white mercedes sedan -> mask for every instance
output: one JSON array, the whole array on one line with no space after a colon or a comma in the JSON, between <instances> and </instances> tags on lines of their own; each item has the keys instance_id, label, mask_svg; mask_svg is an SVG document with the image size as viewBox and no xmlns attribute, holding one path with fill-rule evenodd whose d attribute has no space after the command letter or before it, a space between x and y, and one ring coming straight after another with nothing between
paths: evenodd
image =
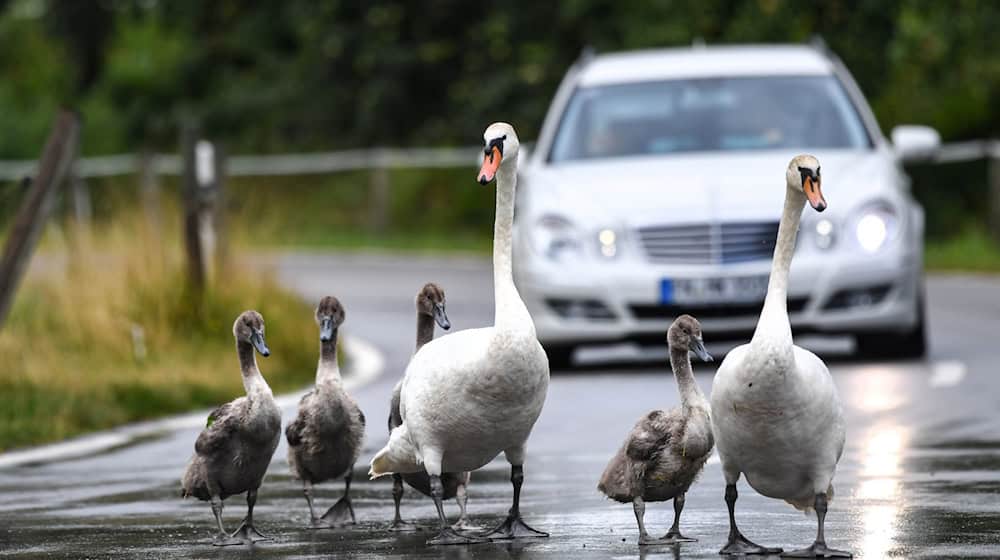
<instances>
[{"instance_id":1,"label":"white mercedes sedan","mask_svg":"<svg viewBox=\"0 0 1000 560\"><path fill-rule=\"evenodd\" d=\"M853 334L860 352L885 357L920 357L926 352L922 279L924 211L912 198L900 159L935 148L940 141L936 131L919 125L894 128L891 142L885 138L857 85L837 58L818 46L779 46L705 47L629 52L583 57L569 70L552 103L533 152L522 161L515 232L515 279L554 367L566 365L578 346L615 343L664 344L664 331L675 316L686 312L699 319L709 340L746 340L754 329L763 301L784 197L786 164L797 153L813 153L821 163L827 212L804 214L790 278L788 308L795 333Z\"/></svg>"}]
</instances>

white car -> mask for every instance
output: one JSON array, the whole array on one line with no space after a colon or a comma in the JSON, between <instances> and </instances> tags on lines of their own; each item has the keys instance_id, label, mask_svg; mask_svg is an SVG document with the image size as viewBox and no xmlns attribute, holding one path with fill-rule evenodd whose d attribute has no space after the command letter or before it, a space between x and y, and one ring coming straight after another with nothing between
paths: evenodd
<instances>
[{"instance_id":1,"label":"white car","mask_svg":"<svg viewBox=\"0 0 1000 560\"><path fill-rule=\"evenodd\" d=\"M788 308L795 333L854 334L860 352L888 357L920 357L926 352L922 280L924 212L911 196L899 159L935 148L941 140L933 129L909 125L893 130L893 143L886 140L856 83L837 58L818 45L698 47L585 56L568 71L552 103L534 150L521 163L515 235L515 281L534 319L538 337L556 366L568 364L576 346L627 342L663 344L666 326L681 312L699 318L709 339L745 340L754 329L764 297L783 199L785 167L794 154L812 153L820 159L827 212L805 212L790 275Z\"/></svg>"}]
</instances>

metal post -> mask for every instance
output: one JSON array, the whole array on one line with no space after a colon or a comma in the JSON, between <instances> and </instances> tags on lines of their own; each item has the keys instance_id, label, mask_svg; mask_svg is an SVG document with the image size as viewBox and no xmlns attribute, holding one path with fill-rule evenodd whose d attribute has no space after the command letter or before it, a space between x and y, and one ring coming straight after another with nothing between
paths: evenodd
<instances>
[{"instance_id":1,"label":"metal post","mask_svg":"<svg viewBox=\"0 0 1000 560\"><path fill-rule=\"evenodd\" d=\"M57 188L64 182L76 153L75 146L79 133L79 117L71 111L63 111L58 115L39 162L36 178L28 190L16 215L0 261L0 326L6 320L13 302L14 296L31 255L51 210Z\"/></svg>"}]
</instances>

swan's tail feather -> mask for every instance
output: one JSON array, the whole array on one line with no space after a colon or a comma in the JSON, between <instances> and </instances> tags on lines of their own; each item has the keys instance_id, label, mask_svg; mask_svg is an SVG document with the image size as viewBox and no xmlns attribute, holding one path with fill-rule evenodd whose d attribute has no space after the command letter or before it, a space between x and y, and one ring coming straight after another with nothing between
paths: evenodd
<instances>
[{"instance_id":1,"label":"swan's tail feather","mask_svg":"<svg viewBox=\"0 0 1000 560\"><path fill-rule=\"evenodd\" d=\"M784 500L797 509L801 511L808 517L814 512L814 497L810 497L797 500ZM827 493L827 503L832 502L834 495L834 488L831 482L828 488Z\"/></svg>"},{"instance_id":2,"label":"swan's tail feather","mask_svg":"<svg viewBox=\"0 0 1000 560\"><path fill-rule=\"evenodd\" d=\"M370 464L369 477L373 479L390 474L416 472L423 468L416 447L410 439L405 422L393 430L386 446L375 455Z\"/></svg>"}]
</instances>

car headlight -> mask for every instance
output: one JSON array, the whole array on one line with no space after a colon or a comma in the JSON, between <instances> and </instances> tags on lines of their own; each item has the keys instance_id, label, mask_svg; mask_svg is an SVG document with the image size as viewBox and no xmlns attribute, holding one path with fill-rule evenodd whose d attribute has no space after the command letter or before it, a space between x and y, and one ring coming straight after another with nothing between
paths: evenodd
<instances>
[{"instance_id":1,"label":"car headlight","mask_svg":"<svg viewBox=\"0 0 1000 560\"><path fill-rule=\"evenodd\" d=\"M531 234L532 244L539 254L553 260L560 260L568 256L578 256L581 251L581 245L577 231L569 220L561 216L549 214L541 217L534 223Z\"/></svg>"},{"instance_id":2,"label":"car headlight","mask_svg":"<svg viewBox=\"0 0 1000 560\"><path fill-rule=\"evenodd\" d=\"M836 240L836 235L834 223L830 219L822 218L814 224L814 240L816 245L819 249L826 250L832 248Z\"/></svg>"},{"instance_id":3,"label":"car headlight","mask_svg":"<svg viewBox=\"0 0 1000 560\"><path fill-rule=\"evenodd\" d=\"M599 253L604 257L608 259L615 258L619 253L619 247L620 241L619 236L614 229L606 228L599 231L597 235Z\"/></svg>"},{"instance_id":4,"label":"car headlight","mask_svg":"<svg viewBox=\"0 0 1000 560\"><path fill-rule=\"evenodd\" d=\"M858 218L855 227L855 233L858 243L862 249L869 253L876 253L894 239L898 232L899 226L899 220L896 211L886 203L879 203L863 209Z\"/></svg>"}]
</instances>

